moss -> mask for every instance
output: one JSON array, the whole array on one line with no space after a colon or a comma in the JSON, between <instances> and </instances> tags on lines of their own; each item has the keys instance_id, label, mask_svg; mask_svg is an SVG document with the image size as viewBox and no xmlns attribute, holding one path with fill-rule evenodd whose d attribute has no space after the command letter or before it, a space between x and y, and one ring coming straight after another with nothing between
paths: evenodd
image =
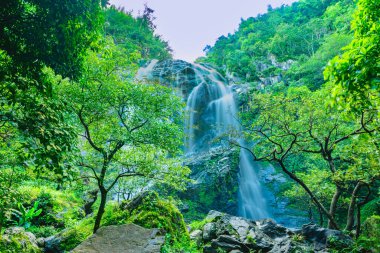
<instances>
[{"instance_id":1,"label":"moss","mask_svg":"<svg viewBox=\"0 0 380 253\"><path fill-rule=\"evenodd\" d=\"M61 236L62 240L60 245L62 249L68 251L73 249L88 238L88 237L92 235L93 231L94 221L93 217L91 217L83 220L77 224L73 227L63 232L62 232Z\"/></svg>"},{"instance_id":2,"label":"moss","mask_svg":"<svg viewBox=\"0 0 380 253\"><path fill-rule=\"evenodd\" d=\"M291 236L291 240L295 242L302 242L306 239L305 238L302 234L293 234L295 235Z\"/></svg>"},{"instance_id":3,"label":"moss","mask_svg":"<svg viewBox=\"0 0 380 253\"><path fill-rule=\"evenodd\" d=\"M18 233L16 234L11 235L13 236L8 236L0 237L0 252L3 253L42 253L42 251L35 245L31 243L29 237L23 233Z\"/></svg>"},{"instance_id":4,"label":"moss","mask_svg":"<svg viewBox=\"0 0 380 253\"><path fill-rule=\"evenodd\" d=\"M196 230L200 230L203 229L204 225L213 221L212 219L204 219L200 221L193 221L190 225L192 231Z\"/></svg>"},{"instance_id":5,"label":"moss","mask_svg":"<svg viewBox=\"0 0 380 253\"><path fill-rule=\"evenodd\" d=\"M142 226L146 228L157 228L162 229L165 233L169 233L174 241L184 237L189 237L182 215L176 206L170 201L161 199L156 192L149 192L146 196L142 198L141 203L135 207L131 208L126 207L126 220L120 222L133 223Z\"/></svg>"}]
</instances>

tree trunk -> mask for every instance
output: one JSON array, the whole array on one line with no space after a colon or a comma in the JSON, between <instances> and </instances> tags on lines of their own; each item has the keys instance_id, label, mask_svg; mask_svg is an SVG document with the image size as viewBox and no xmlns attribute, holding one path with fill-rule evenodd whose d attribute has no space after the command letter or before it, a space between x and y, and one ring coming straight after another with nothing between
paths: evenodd
<instances>
[{"instance_id":1,"label":"tree trunk","mask_svg":"<svg viewBox=\"0 0 380 253\"><path fill-rule=\"evenodd\" d=\"M322 204L313 193L302 180L298 178L295 174L289 171L284 164L282 160L277 160L282 169L288 176L299 184L307 193L310 197L313 202L317 207L319 209L325 214L331 224L332 228L339 230L339 227L335 221L334 217L332 216L331 215L329 212Z\"/></svg>"},{"instance_id":2,"label":"tree trunk","mask_svg":"<svg viewBox=\"0 0 380 253\"><path fill-rule=\"evenodd\" d=\"M354 216L356 204L357 195L361 187L362 186L360 182L358 182L355 187L351 195L351 198L347 215L347 222L345 230L350 231L353 229L354 225L355 216Z\"/></svg>"},{"instance_id":3,"label":"tree trunk","mask_svg":"<svg viewBox=\"0 0 380 253\"><path fill-rule=\"evenodd\" d=\"M319 216L320 221L320 225L322 228L324 223L323 214L320 208L318 208L319 215L320 217Z\"/></svg>"},{"instance_id":4,"label":"tree trunk","mask_svg":"<svg viewBox=\"0 0 380 253\"><path fill-rule=\"evenodd\" d=\"M359 238L361 231L361 207L362 206L358 205L357 210L357 217L356 232L356 238Z\"/></svg>"},{"instance_id":5,"label":"tree trunk","mask_svg":"<svg viewBox=\"0 0 380 253\"><path fill-rule=\"evenodd\" d=\"M0 239L2 239L2 232L3 224L3 220L4 219L0 218Z\"/></svg>"},{"instance_id":6,"label":"tree trunk","mask_svg":"<svg viewBox=\"0 0 380 253\"><path fill-rule=\"evenodd\" d=\"M96 214L96 218L94 226L93 232L96 233L100 226L100 223L105 210L105 208L107 197L107 191L103 186L100 190L101 196L101 200L97 215Z\"/></svg>"},{"instance_id":7,"label":"tree trunk","mask_svg":"<svg viewBox=\"0 0 380 253\"><path fill-rule=\"evenodd\" d=\"M339 186L336 186L336 190L334 195L331 201L330 208L329 212L332 217L334 217L337 208L337 204L342 192ZM329 220L328 225L329 228L332 229L334 228L331 222L331 220Z\"/></svg>"}]
</instances>

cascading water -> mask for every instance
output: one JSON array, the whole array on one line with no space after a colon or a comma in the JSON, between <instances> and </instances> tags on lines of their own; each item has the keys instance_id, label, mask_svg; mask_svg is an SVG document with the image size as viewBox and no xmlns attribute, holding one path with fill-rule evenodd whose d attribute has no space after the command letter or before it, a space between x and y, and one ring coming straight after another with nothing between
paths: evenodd
<instances>
[{"instance_id":1,"label":"cascading water","mask_svg":"<svg viewBox=\"0 0 380 253\"><path fill-rule=\"evenodd\" d=\"M196 108L196 99L199 95L201 87L205 85L210 96L209 103L205 114L214 115L213 124L215 128L215 137L228 133L229 130L236 131L240 135L241 131L240 126L236 118L238 110L232 89L219 79L215 70L209 69L199 65L195 65L195 67L202 69L202 72L196 71L197 75L201 81L199 85L194 88L188 99L187 107L190 112L189 118L190 118L187 128L189 133L191 132L194 124L194 112ZM239 165L239 180L238 207L239 215L244 217L253 219L266 218L269 216L267 210L266 202L263 196L260 182L256 173L257 165L252 159L251 155L246 149L241 149ZM190 152L194 147L195 142L191 136L188 145ZM244 139L237 139L240 145L244 146Z\"/></svg>"},{"instance_id":2,"label":"cascading water","mask_svg":"<svg viewBox=\"0 0 380 253\"><path fill-rule=\"evenodd\" d=\"M227 135L232 131L239 136L241 135L241 129L236 117L238 111L237 106L232 89L226 83L221 75L213 69L199 64L192 64L179 61L179 64L186 65L187 71L194 76L193 83L197 85L190 88L191 92L187 96L187 104L186 108L188 115L185 124L186 139L185 140L185 150L187 155L193 155L199 152L207 151L213 147L219 145L213 142L216 138L223 135ZM267 204L262 192L262 187L255 171L260 167L253 160L248 151L241 149L240 154L239 171L238 211L240 216L252 219L268 218ZM139 72L140 77L145 75L147 77L150 75L157 62L151 62L147 67ZM174 86L179 87L186 86L187 80L183 80L177 75ZM163 69L156 69L153 71L161 72L155 76L164 76ZM243 139L236 140L240 145L244 146L245 144ZM173 66L171 72L175 73Z\"/></svg>"}]
</instances>

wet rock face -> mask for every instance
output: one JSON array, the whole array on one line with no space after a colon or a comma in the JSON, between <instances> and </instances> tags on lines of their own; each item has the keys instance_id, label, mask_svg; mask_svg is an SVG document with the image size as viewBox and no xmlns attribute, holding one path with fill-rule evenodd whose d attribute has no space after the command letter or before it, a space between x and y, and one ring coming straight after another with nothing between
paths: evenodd
<instances>
[{"instance_id":1,"label":"wet rock face","mask_svg":"<svg viewBox=\"0 0 380 253\"><path fill-rule=\"evenodd\" d=\"M167 60L159 61L155 63L146 75L147 78L157 81L161 84L170 87L175 88L180 96L182 96L186 101L194 87L200 84L199 83L203 81L199 79L199 75L203 75L208 71L206 67L202 65L194 64L181 60L173 60L169 59ZM225 82L225 79L221 75L217 75L219 80ZM208 96L208 94L206 93L203 95ZM206 80L204 81L208 82L211 80ZM204 98L206 101L207 97Z\"/></svg>"},{"instance_id":2,"label":"wet rock face","mask_svg":"<svg viewBox=\"0 0 380 253\"><path fill-rule=\"evenodd\" d=\"M164 236L160 236L157 229L146 229L133 224L126 225L101 227L97 233L92 236L72 251L74 253L106 253L111 252L118 253L122 253L126 252L131 253L159 253L162 245L164 244Z\"/></svg>"},{"instance_id":3,"label":"wet rock face","mask_svg":"<svg viewBox=\"0 0 380 253\"><path fill-rule=\"evenodd\" d=\"M239 217L232 216L227 214L211 210L206 219L208 222L203 226L202 235L197 229L198 243L200 239L203 246L204 244L203 252L207 252L212 253L221 251L237 253L241 252L245 253L254 252L288 253L293 252L329 252L329 249L337 246L331 244L332 238L334 242L339 242L342 248L349 246L353 242L350 238L339 231L322 228L314 224L305 225L301 230L293 231L275 223L273 220L269 219L254 221Z\"/></svg>"},{"instance_id":4,"label":"wet rock face","mask_svg":"<svg viewBox=\"0 0 380 253\"><path fill-rule=\"evenodd\" d=\"M239 151L237 150L225 150L221 148L219 149L212 149L207 152L190 156L186 158L185 165L189 167L192 172L190 176L194 183L188 187L187 191L178 194L181 199L184 207L180 207L185 219L189 221L203 219L210 209L219 210L231 214L237 214L237 193L238 189L237 180L238 175Z\"/></svg>"}]
</instances>

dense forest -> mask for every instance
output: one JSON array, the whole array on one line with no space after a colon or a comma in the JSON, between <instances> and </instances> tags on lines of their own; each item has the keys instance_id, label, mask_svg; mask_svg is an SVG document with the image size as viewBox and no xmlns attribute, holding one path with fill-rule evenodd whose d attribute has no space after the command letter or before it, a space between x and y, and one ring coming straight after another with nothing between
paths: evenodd
<instances>
[{"instance_id":1,"label":"dense forest","mask_svg":"<svg viewBox=\"0 0 380 253\"><path fill-rule=\"evenodd\" d=\"M154 10L145 5L144 11L136 16L103 0L62 1L36 0L14 0L1 3L0 27L0 252L69 252L103 228L133 224L149 229L158 228L162 241L158 252L315 252L320 235L283 227L267 220L254 222L232 216L240 213L223 208L224 203L237 204L238 171L231 170L228 175L213 181L206 175L214 173L224 175L216 153L221 148L225 149L220 161L232 160L238 168L239 150L244 150L258 163L273 167L274 173L285 180L268 186L277 200L286 203L286 209L299 213L326 235L321 249L330 252L380 252L380 142L379 127L380 43L380 2L375 0L302 0L276 8L268 7L267 13L242 20L235 33L220 37L214 45L205 47L206 55L197 59L196 72L184 63L186 75L218 71L239 100L237 111L239 131L224 132L211 143L224 143L207 155L193 154L190 163L184 144L189 104L173 90L178 89L167 76L158 80L137 79L138 71L156 60L165 64L172 61L172 51L168 42L155 32ZM195 169L205 178L206 183L199 192L195 190L200 184L195 175ZM287 247L275 245L275 241L286 236ZM192 89L197 90L195 83L186 95L190 102ZM217 191L222 192L222 197L215 197Z\"/></svg>"}]
</instances>

